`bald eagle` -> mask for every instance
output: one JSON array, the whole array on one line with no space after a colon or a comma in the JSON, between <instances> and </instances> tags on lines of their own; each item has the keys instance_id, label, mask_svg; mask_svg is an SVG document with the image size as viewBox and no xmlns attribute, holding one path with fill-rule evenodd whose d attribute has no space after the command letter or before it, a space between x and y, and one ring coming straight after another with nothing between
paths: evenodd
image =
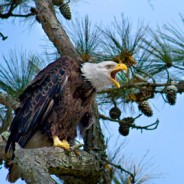
<instances>
[{"instance_id":1,"label":"bald eagle","mask_svg":"<svg viewBox=\"0 0 184 184\"><path fill-rule=\"evenodd\" d=\"M79 127L81 134L93 124L92 110L91 105L95 97L96 91L101 91L105 86L115 84L119 89L120 85L116 79L117 72L128 69L125 64L118 64L112 61L106 61L99 63L79 63L67 56L63 56L49 65L41 71L40 71L33 81L20 96L20 104L15 112L15 116L10 126L10 135L6 145L5 151L14 150L16 141L22 148L32 148L52 145L63 148L66 150L70 150L71 145L73 144L76 136L76 128ZM40 138L41 142L38 141Z\"/></svg>"}]
</instances>

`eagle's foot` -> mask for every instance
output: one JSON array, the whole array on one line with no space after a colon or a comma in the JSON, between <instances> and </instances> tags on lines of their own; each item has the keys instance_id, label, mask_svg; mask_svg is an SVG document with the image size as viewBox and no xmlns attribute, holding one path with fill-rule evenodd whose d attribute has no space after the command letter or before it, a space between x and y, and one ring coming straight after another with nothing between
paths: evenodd
<instances>
[{"instance_id":1,"label":"eagle's foot","mask_svg":"<svg viewBox=\"0 0 184 184\"><path fill-rule=\"evenodd\" d=\"M54 144L53 145L57 147L60 147L68 151L71 151L70 144L65 140L60 141L58 137L57 136L53 136L53 142Z\"/></svg>"}]
</instances>

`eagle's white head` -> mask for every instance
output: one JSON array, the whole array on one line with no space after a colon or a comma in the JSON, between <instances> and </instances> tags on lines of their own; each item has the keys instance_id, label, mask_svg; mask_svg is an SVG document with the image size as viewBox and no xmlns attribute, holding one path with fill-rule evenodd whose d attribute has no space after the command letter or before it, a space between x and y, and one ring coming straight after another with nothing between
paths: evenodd
<instances>
[{"instance_id":1,"label":"eagle's white head","mask_svg":"<svg viewBox=\"0 0 184 184\"><path fill-rule=\"evenodd\" d=\"M81 70L84 77L91 82L91 84L95 87L97 91L101 91L102 90L106 87L110 85L116 85L119 89L120 85L116 79L116 74L121 71L124 70L128 70L126 65L124 64L117 64L116 62L112 61L104 61L100 63L87 63L87 62L83 64Z\"/></svg>"}]
</instances>

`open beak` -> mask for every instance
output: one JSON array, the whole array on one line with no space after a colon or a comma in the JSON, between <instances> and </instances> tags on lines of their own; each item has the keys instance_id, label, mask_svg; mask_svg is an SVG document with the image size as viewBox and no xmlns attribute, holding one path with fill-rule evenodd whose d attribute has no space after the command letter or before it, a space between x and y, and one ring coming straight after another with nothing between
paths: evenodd
<instances>
[{"instance_id":1,"label":"open beak","mask_svg":"<svg viewBox=\"0 0 184 184\"><path fill-rule=\"evenodd\" d=\"M121 71L124 70L125 70L127 73L128 69L126 65L121 63L122 64L117 64L115 68L112 70L111 75L111 80L115 85L117 88L120 88L120 84L119 83L116 79L116 74Z\"/></svg>"}]
</instances>

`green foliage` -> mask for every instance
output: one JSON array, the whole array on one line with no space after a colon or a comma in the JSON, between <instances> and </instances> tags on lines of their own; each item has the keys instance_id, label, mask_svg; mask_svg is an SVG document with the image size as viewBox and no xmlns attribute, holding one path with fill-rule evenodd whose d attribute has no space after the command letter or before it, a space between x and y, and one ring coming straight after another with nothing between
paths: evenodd
<instances>
[{"instance_id":1,"label":"green foliage","mask_svg":"<svg viewBox=\"0 0 184 184\"><path fill-rule=\"evenodd\" d=\"M175 78L181 77L184 69L183 62L184 64L184 31L177 26L176 26L169 24L165 24L162 29L161 27L157 28L157 30L150 29L149 34L149 38L144 39L144 44L143 49L150 54L148 59L145 63L146 67L144 70L145 71L151 75L156 77L162 75L162 79ZM181 15L182 26L183 25L184 27L184 21ZM180 75L178 74L181 73Z\"/></svg>"},{"instance_id":2,"label":"green foliage","mask_svg":"<svg viewBox=\"0 0 184 184\"><path fill-rule=\"evenodd\" d=\"M121 54L123 50L124 51L129 52L133 55L138 53L140 51L142 43L142 38L145 37L146 29L148 29L142 25L144 24L139 24L135 32L133 32L133 28L132 25L128 19L126 19L122 14L121 19L122 20L119 20L115 18L113 22L109 27L105 28L102 30L103 36L101 40L103 49L104 50L106 54L111 56L111 58Z\"/></svg>"},{"instance_id":3,"label":"green foliage","mask_svg":"<svg viewBox=\"0 0 184 184\"><path fill-rule=\"evenodd\" d=\"M40 58L35 55L28 54L27 52L23 52L21 53L18 51L10 51L9 56L3 56L4 60L4 62L0 63L0 87L1 91L6 93L12 96L13 97L17 98L23 91L31 81L35 75L39 72L41 65L41 63Z\"/></svg>"},{"instance_id":4,"label":"green foliage","mask_svg":"<svg viewBox=\"0 0 184 184\"><path fill-rule=\"evenodd\" d=\"M161 36L171 44L172 44L172 51L182 55L181 59L183 59L184 47L184 32L183 28L178 27L177 25L166 24L165 23L163 27L164 31L165 32L160 32ZM180 14L181 19L181 23L184 28L184 17L181 15ZM180 56L178 59L179 60Z\"/></svg>"},{"instance_id":5,"label":"green foliage","mask_svg":"<svg viewBox=\"0 0 184 184\"><path fill-rule=\"evenodd\" d=\"M99 39L101 32L101 31L90 22L88 16L87 16L82 20L76 19L72 24L72 26L69 31L68 31L72 41L78 53L84 61L94 60L94 59L96 56L100 43L100 39Z\"/></svg>"},{"instance_id":6,"label":"green foliage","mask_svg":"<svg viewBox=\"0 0 184 184\"><path fill-rule=\"evenodd\" d=\"M149 39L153 41L150 41L145 39L144 41L145 45L142 47L150 54L150 58L146 61L146 71L145 69L143 70L153 76L155 76L158 74L163 74L163 72L164 72L171 67L174 66L174 63L178 64L176 65L180 65L180 64L178 60L176 60L175 54L172 49L172 47L168 41L162 37L162 33L160 31L159 35L158 32L149 30L151 31L150 32L151 38Z\"/></svg>"}]
</instances>

